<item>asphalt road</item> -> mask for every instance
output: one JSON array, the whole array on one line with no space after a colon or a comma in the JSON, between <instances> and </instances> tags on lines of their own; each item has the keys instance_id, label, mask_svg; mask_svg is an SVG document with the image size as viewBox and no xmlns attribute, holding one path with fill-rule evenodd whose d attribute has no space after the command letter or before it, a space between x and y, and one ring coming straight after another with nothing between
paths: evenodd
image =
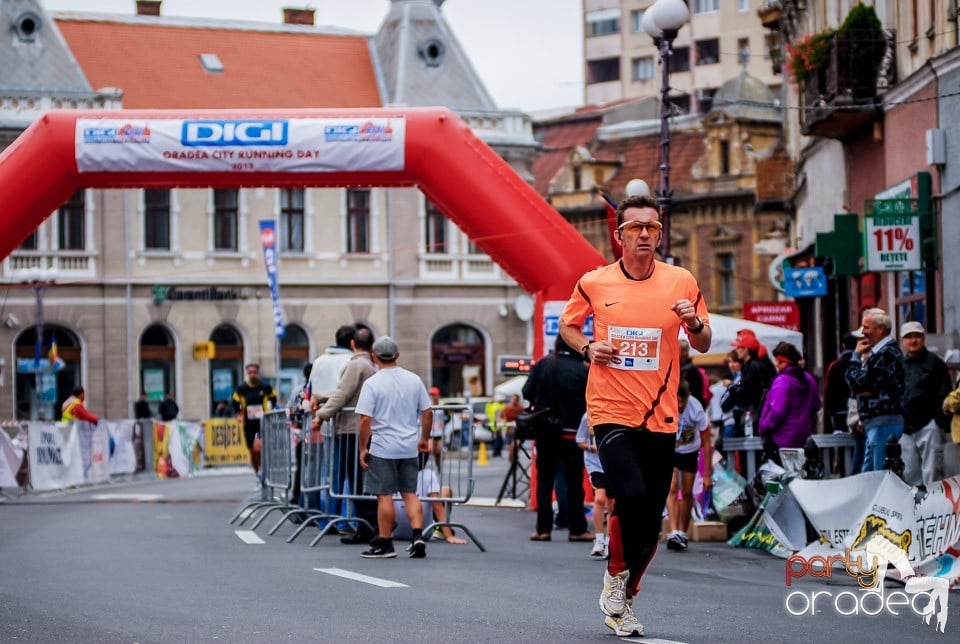
<instances>
[{"instance_id":1,"label":"asphalt road","mask_svg":"<svg viewBox=\"0 0 960 644\"><path fill-rule=\"evenodd\" d=\"M252 489L253 475L243 473L166 481L147 479L80 491L6 499L0 506L0 640L22 642L448 642L616 642L596 607L603 565L588 556L590 544L566 542L566 532L556 531L552 543L529 543L535 516L524 509L457 507L454 517L468 525L488 549L431 542L426 559L363 560L359 546L342 546L334 536L323 539L314 549L307 545L317 531L311 529L291 545L285 542L292 529L286 525L274 536L267 535L269 519L245 542L228 522L239 503ZM960 628L960 592L951 592L945 635L912 614L842 617L822 598L816 616L792 617L783 606L789 591L858 592L854 581L836 575L829 581L804 579L788 590L784 584L784 561L760 551L733 549L723 544L692 544L686 553L658 552L634 607L647 632L646 642L799 642L956 641ZM479 496L494 496L504 475L504 461L476 470ZM362 574L396 586L382 587L355 578Z\"/></svg>"}]
</instances>

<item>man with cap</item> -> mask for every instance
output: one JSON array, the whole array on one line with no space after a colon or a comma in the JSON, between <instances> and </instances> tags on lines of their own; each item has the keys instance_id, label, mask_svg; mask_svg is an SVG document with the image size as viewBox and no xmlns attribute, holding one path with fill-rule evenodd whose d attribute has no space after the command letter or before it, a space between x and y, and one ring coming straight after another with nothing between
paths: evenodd
<instances>
[{"instance_id":1,"label":"man with cap","mask_svg":"<svg viewBox=\"0 0 960 644\"><path fill-rule=\"evenodd\" d=\"M424 385L417 375L398 366L399 351L396 343L390 336L383 336L373 343L373 358L380 370L363 383L356 407L359 423L360 463L365 472L364 483L365 493L377 496L379 537L371 541L371 548L360 555L365 558L391 558L396 556L393 545L392 534L396 515L392 494L400 492L413 532L412 542L407 551L412 558L426 557L426 544L422 534L422 509L416 493L419 468L418 452L427 452L433 417L430 398Z\"/></svg>"},{"instance_id":2,"label":"man with cap","mask_svg":"<svg viewBox=\"0 0 960 644\"><path fill-rule=\"evenodd\" d=\"M891 333L891 319L883 309L872 308L864 311L861 320L861 327L855 333L862 334L854 350L856 355L846 369L845 379L857 404L860 422L866 432L866 441L862 472L882 470L886 455L886 443L891 436L899 440L904 428L902 405L904 389L904 368L903 355Z\"/></svg>"},{"instance_id":3,"label":"man with cap","mask_svg":"<svg viewBox=\"0 0 960 644\"><path fill-rule=\"evenodd\" d=\"M904 480L908 485L929 484L943 479L943 430L949 426L949 419L942 414L941 403L951 390L951 381L946 362L925 347L925 328L920 322L912 321L903 324L900 331L901 343L904 354L904 389L902 401L904 424L903 435L900 439L903 460L905 465Z\"/></svg>"},{"instance_id":4,"label":"man with cap","mask_svg":"<svg viewBox=\"0 0 960 644\"><path fill-rule=\"evenodd\" d=\"M764 395L769 388L775 373L770 373L765 361L759 358L760 344L756 336L751 333L743 333L732 345L742 364L740 379L728 388L729 395L725 401L721 403L723 411L729 411L735 407L743 410L744 414L750 413L754 425L758 422Z\"/></svg>"},{"instance_id":5,"label":"man with cap","mask_svg":"<svg viewBox=\"0 0 960 644\"><path fill-rule=\"evenodd\" d=\"M433 417L432 426L430 434L430 449L433 455L438 471L441 467L443 444L444 430L449 419L449 414L444 409L435 409ZM432 386L428 392L433 406L439 406L441 392L438 387Z\"/></svg>"}]
</instances>

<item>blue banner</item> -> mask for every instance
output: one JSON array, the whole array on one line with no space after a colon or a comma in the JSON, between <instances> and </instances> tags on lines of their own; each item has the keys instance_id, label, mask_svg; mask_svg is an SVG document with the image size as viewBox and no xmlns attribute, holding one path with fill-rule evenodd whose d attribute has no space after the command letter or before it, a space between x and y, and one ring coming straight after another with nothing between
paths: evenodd
<instances>
[{"instance_id":1,"label":"blue banner","mask_svg":"<svg viewBox=\"0 0 960 644\"><path fill-rule=\"evenodd\" d=\"M784 278L785 294L790 297L798 298L803 297L818 297L827 295L827 281L823 267L805 267L807 268L789 269L784 270Z\"/></svg>"},{"instance_id":2,"label":"blue banner","mask_svg":"<svg viewBox=\"0 0 960 644\"><path fill-rule=\"evenodd\" d=\"M275 334L277 338L283 338L285 331L285 322L283 312L279 300L277 265L276 224L275 220L260 220L260 231L264 254L266 268L273 306L274 314Z\"/></svg>"}]
</instances>

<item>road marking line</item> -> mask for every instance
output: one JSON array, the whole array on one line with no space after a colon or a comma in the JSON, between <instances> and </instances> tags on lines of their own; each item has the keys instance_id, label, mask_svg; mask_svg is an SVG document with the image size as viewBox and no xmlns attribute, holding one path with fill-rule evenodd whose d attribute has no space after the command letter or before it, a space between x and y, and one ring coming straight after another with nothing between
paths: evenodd
<instances>
[{"instance_id":1,"label":"road marking line","mask_svg":"<svg viewBox=\"0 0 960 644\"><path fill-rule=\"evenodd\" d=\"M100 501L135 501L140 502L160 500L163 496L162 494L146 494L124 493L109 493L107 494L98 494L90 496L92 499Z\"/></svg>"},{"instance_id":2,"label":"road marking line","mask_svg":"<svg viewBox=\"0 0 960 644\"><path fill-rule=\"evenodd\" d=\"M643 637L630 637L626 638L620 638L620 641L630 641L643 642L646 644L687 644L682 642L670 640L655 638L652 639Z\"/></svg>"},{"instance_id":3,"label":"road marking line","mask_svg":"<svg viewBox=\"0 0 960 644\"><path fill-rule=\"evenodd\" d=\"M247 544L254 545L264 544L265 543L253 530L236 530L235 533L239 538Z\"/></svg>"},{"instance_id":4,"label":"road marking line","mask_svg":"<svg viewBox=\"0 0 960 644\"><path fill-rule=\"evenodd\" d=\"M384 588L405 588L410 586L401 583L365 575L346 570L335 568L314 568L315 571L369 584Z\"/></svg>"}]
</instances>

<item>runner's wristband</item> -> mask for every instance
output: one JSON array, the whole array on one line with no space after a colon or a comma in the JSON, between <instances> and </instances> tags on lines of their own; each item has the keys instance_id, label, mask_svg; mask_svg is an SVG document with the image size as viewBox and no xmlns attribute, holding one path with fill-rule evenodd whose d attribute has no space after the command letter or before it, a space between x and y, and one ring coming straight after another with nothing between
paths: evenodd
<instances>
[{"instance_id":1,"label":"runner's wristband","mask_svg":"<svg viewBox=\"0 0 960 644\"><path fill-rule=\"evenodd\" d=\"M589 359L588 352L588 350L593 341L589 341L588 343L581 348L581 353L583 357Z\"/></svg>"}]
</instances>

